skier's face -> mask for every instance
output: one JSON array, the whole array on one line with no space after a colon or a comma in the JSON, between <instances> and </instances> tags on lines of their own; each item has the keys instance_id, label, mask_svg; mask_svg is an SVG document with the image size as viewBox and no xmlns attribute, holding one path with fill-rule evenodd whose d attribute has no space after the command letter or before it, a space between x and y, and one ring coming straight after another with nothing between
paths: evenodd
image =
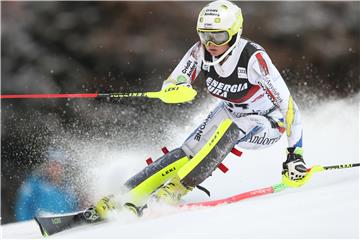
<instances>
[{"instance_id":1,"label":"skier's face","mask_svg":"<svg viewBox=\"0 0 360 240\"><path fill-rule=\"evenodd\" d=\"M206 50L212 55L212 56L217 57L221 55L226 52L229 48L230 46L227 44L221 46L217 46L214 44L210 43L207 45L205 45Z\"/></svg>"}]
</instances>

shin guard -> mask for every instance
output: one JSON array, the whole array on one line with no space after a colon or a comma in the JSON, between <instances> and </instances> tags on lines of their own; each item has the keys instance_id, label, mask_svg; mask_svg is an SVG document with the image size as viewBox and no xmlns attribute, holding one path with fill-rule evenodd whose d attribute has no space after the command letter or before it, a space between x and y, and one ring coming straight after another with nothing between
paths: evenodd
<instances>
[{"instance_id":1,"label":"shin guard","mask_svg":"<svg viewBox=\"0 0 360 240\"><path fill-rule=\"evenodd\" d=\"M219 125L213 134L206 143L197 154L178 171L178 175L181 181L184 186L189 188L197 186L207 178L225 158L231 151L237 142L239 137L239 129L233 121L229 119L224 119Z\"/></svg>"},{"instance_id":2,"label":"shin guard","mask_svg":"<svg viewBox=\"0 0 360 240\"><path fill-rule=\"evenodd\" d=\"M130 200L134 205L139 205L145 202L150 195L167 181L171 178L175 176L178 170L186 164L189 160L185 153L180 147L171 151L160 158L145 168L140 172L131 178L125 183L125 187L129 190Z\"/></svg>"}]
</instances>

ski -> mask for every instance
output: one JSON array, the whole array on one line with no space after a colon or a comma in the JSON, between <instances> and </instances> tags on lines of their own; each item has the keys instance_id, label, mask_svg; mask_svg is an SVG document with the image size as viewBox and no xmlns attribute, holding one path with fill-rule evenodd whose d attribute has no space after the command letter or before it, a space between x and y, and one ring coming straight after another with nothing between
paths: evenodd
<instances>
[{"instance_id":1,"label":"ski","mask_svg":"<svg viewBox=\"0 0 360 240\"><path fill-rule=\"evenodd\" d=\"M70 214L47 217L34 217L35 221L37 222L40 228L41 232L44 237L60 232L64 230L78 226L84 224L90 224L102 221L99 217L94 207L91 207L86 210ZM241 201L246 199L280 192L292 186L290 186L283 182L273 185L269 187L257 189L250 191L241 193L227 198L210 201L199 202L195 203L188 203L180 205L179 208L208 207L213 207L225 204L229 204ZM358 162L353 164L347 164L331 166L320 166L316 165L308 169L309 174L305 180L309 181L311 177L314 173L319 172L336 169L359 167L360 165ZM126 206L136 214L141 217L142 210L148 205L146 205L141 208L139 208L134 205L130 203L127 203Z\"/></svg>"},{"instance_id":2,"label":"ski","mask_svg":"<svg viewBox=\"0 0 360 240\"><path fill-rule=\"evenodd\" d=\"M91 207L83 211L68 214L64 215L51 216L47 217L33 217L39 226L41 232L44 237L60 232L64 230L78 226L84 224L89 224L101 221L97 214L96 215L95 209Z\"/></svg>"},{"instance_id":3,"label":"ski","mask_svg":"<svg viewBox=\"0 0 360 240\"><path fill-rule=\"evenodd\" d=\"M40 228L41 232L44 237L78 226L85 224L90 224L101 221L98 216L94 208L89 208L84 211L76 212L77 213L56 216L46 217L34 217ZM227 198L210 201L199 202L195 203L189 203L178 206L181 208L206 207L213 207L224 204L228 204L255 197L273 193L279 192L287 188L282 184L276 184L266 188L258 189L232 196ZM142 208L137 210L136 214L141 217Z\"/></svg>"}]
</instances>

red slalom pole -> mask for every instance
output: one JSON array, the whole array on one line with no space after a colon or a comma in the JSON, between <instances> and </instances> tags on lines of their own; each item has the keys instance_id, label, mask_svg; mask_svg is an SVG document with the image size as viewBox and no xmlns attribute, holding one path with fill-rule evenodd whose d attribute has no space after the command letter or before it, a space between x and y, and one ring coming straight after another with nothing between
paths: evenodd
<instances>
[{"instance_id":1,"label":"red slalom pole","mask_svg":"<svg viewBox=\"0 0 360 240\"><path fill-rule=\"evenodd\" d=\"M272 186L264 188L254 190L246 192L226 198L210 201L201 202L193 203L189 203L181 205L180 204L180 208L202 207L212 207L224 204L228 204L255 197L266 195L274 193L279 192L287 188L288 187L281 183L280 184L276 184Z\"/></svg>"},{"instance_id":2,"label":"red slalom pole","mask_svg":"<svg viewBox=\"0 0 360 240\"><path fill-rule=\"evenodd\" d=\"M97 93L91 93L85 94L87 93L83 94L25 94L5 95L0 95L0 98L3 99L40 99L59 98L97 98L99 94Z\"/></svg>"},{"instance_id":3,"label":"red slalom pole","mask_svg":"<svg viewBox=\"0 0 360 240\"><path fill-rule=\"evenodd\" d=\"M279 192L289 187L298 187L302 185L295 185L291 186L283 182L282 183L276 184L269 187L257 189L250 191L238 194L227 198L202 202L192 203L183 204L179 206L180 208L203 207L212 207L220 205L234 203L243 200L251 198L270 194ZM313 173L325 171L329 170L344 169L358 167L360 167L360 163L354 163L350 164L344 164L329 166L324 166L316 165L306 170L309 172L307 181L309 180Z\"/></svg>"}]
</instances>

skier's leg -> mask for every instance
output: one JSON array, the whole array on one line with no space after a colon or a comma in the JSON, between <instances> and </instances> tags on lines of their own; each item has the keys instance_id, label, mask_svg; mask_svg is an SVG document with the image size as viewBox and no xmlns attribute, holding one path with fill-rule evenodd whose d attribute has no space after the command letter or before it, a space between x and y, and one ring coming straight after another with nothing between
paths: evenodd
<instances>
[{"instance_id":1,"label":"skier's leg","mask_svg":"<svg viewBox=\"0 0 360 240\"><path fill-rule=\"evenodd\" d=\"M176 172L190 160L181 148L177 148L164 155L125 182L124 186L126 194L122 195L122 202L126 202L125 207L129 208L139 215L140 213L136 206L143 206L149 196L171 178L175 176ZM99 200L96 206L96 210L102 219L106 217L108 211L119 207L116 198L113 196L106 196Z\"/></svg>"},{"instance_id":2,"label":"skier's leg","mask_svg":"<svg viewBox=\"0 0 360 240\"><path fill-rule=\"evenodd\" d=\"M250 115L238 118L232 118L234 122L229 126L224 128L224 121L219 124L220 120L226 118L230 113L220 106L214 110L205 121L185 142L182 147L189 157L195 156L179 170L177 174L170 182L170 186L166 185L159 190L156 194L161 198L166 199L165 201L169 203L178 201L181 196L185 195L189 191L180 191L180 194L174 194L172 188L180 189L179 184L183 186L185 189L189 190L198 185L211 175L211 174L236 144L242 148L249 149L258 149L268 147L277 142L281 137L284 131L283 122L276 114L266 116L256 115ZM213 145L214 148L209 147L217 137L215 133L223 132L220 141ZM226 132L221 130L226 128Z\"/></svg>"},{"instance_id":3,"label":"skier's leg","mask_svg":"<svg viewBox=\"0 0 360 240\"><path fill-rule=\"evenodd\" d=\"M239 130L235 123L230 119L228 118L223 120L215 131L207 141L189 162L182 167L177 174L180 179L182 184L187 187L194 187L198 185L211 175L211 174L230 152L237 142L239 138Z\"/></svg>"},{"instance_id":4,"label":"skier's leg","mask_svg":"<svg viewBox=\"0 0 360 240\"><path fill-rule=\"evenodd\" d=\"M229 117L228 112L223 108L223 104L221 104L211 113L209 115L206 119L188 138L183 145L182 148L187 154L191 160L184 165L171 180L156 192L154 196L159 199L163 200L168 203L172 203L176 204L180 199L184 195L205 180L216 168L228 154L239 139L239 129L233 121Z\"/></svg>"},{"instance_id":5,"label":"skier's leg","mask_svg":"<svg viewBox=\"0 0 360 240\"><path fill-rule=\"evenodd\" d=\"M181 198L211 175L211 174L230 152L238 140L239 136L239 131L235 123L234 123L229 119L225 119L219 126L207 142L193 158L180 169L174 177L154 194L155 198L170 204L177 204Z\"/></svg>"},{"instance_id":6,"label":"skier's leg","mask_svg":"<svg viewBox=\"0 0 360 240\"><path fill-rule=\"evenodd\" d=\"M190 136L185 142L182 147L172 151L160 158L127 181L125 185L129 191L129 202L133 203L136 205L142 205L151 194L171 178L178 182L177 178L174 178L177 172L193 158L191 166L194 168L199 164L197 168L203 168L204 163L200 164L205 156L204 149L202 154L195 158L196 153L202 149L210 139L213 139L209 147L206 148L210 153L215 143L219 143L222 149L225 141L232 137L232 142L236 142L238 138L238 131L228 131L229 126L231 125L230 120L225 123L221 123L230 116L228 115L221 105L213 110L204 121ZM188 189L192 188L194 184L187 184L187 188L183 188L180 184L167 184L167 186L173 186L168 191L186 193ZM193 177L191 173L185 179L185 169L192 168L188 165L182 172L185 183L190 182L195 184L197 183L188 179ZM210 167L215 169L225 156L221 157L216 157L216 160L212 160L212 166ZM211 156L215 155L213 151L210 155ZM194 172L199 175L199 170Z\"/></svg>"},{"instance_id":7,"label":"skier's leg","mask_svg":"<svg viewBox=\"0 0 360 240\"><path fill-rule=\"evenodd\" d=\"M210 175L226 156L239 139L239 130L235 124L230 120L228 112L224 108L221 103L190 136L181 147L170 152L162 157L128 180L125 184L129 191L127 200L134 205L141 206L151 194L165 183L165 186L155 193L155 197L161 198L168 193L178 199L206 179ZM113 207L105 201L100 201L96 209L105 212Z\"/></svg>"},{"instance_id":8,"label":"skier's leg","mask_svg":"<svg viewBox=\"0 0 360 240\"><path fill-rule=\"evenodd\" d=\"M267 147L277 142L281 137L283 130L281 126L281 120L273 116L264 116L254 115L238 118L233 118L236 124L230 120L231 116L224 108L221 103L188 138L181 147L170 152L162 157L127 181L125 184L129 190L130 197L129 202L139 206L145 202L148 196L155 191L154 197L163 199L167 202L177 202L177 200L206 179L215 169L227 155L235 144L246 149L255 149ZM161 187L157 192L156 190Z\"/></svg>"}]
</instances>

